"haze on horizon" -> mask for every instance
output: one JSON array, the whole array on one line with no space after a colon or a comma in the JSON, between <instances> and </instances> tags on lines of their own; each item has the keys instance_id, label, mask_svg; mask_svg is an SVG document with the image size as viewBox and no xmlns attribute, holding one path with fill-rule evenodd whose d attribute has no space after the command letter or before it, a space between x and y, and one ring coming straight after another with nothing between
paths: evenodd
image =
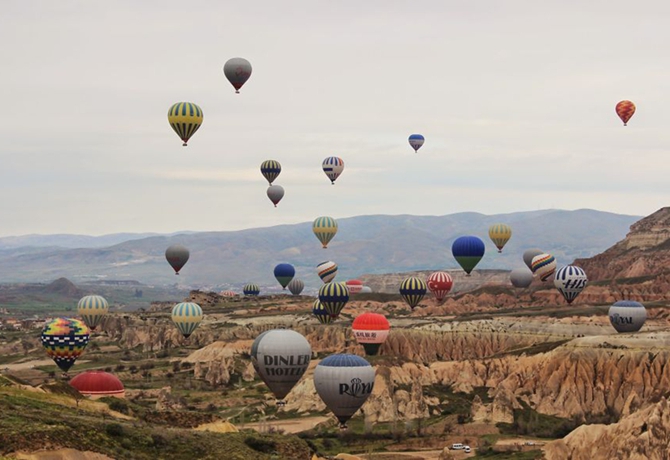
<instances>
[{"instance_id":1,"label":"haze on horizon","mask_svg":"<svg viewBox=\"0 0 670 460\"><path fill-rule=\"evenodd\" d=\"M109 234L119 232L157 232L230 230L310 221L321 214L342 217L370 214L442 215L468 211L492 214L542 209L590 209L633 215L647 215L666 205L668 192L666 147L670 142L666 111L670 30L666 25L670 4L658 1L634 2L428 1L417 4L398 1L343 2L295 1L288 3L157 2L11 1L4 2L0 25L2 71L0 91L5 108L0 112L1 158L0 236L39 233ZM199 103L205 114L203 125L185 148L167 123L167 108L178 100ZM276 210L265 195L267 184L257 168L264 159L279 159L284 170L276 181L287 193ZM254 72L238 96L222 74L224 61L237 56L248 58ZM346 169L333 187L320 169L322 159L332 155L343 157ZM634 101L638 109L626 128L615 115L613 106L623 98ZM425 135L426 144L415 154L406 141L411 132Z\"/></svg>"}]
</instances>

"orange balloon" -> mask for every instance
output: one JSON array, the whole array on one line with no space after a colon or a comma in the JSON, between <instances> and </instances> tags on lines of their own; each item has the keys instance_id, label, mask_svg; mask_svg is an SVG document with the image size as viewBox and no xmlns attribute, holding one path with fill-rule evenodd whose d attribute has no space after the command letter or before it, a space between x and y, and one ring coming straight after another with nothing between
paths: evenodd
<instances>
[{"instance_id":1,"label":"orange balloon","mask_svg":"<svg viewBox=\"0 0 670 460\"><path fill-rule=\"evenodd\" d=\"M623 122L626 127L627 123L634 113L635 113L636 107L634 103L627 100L623 100L616 104L616 112L619 117Z\"/></svg>"}]
</instances>

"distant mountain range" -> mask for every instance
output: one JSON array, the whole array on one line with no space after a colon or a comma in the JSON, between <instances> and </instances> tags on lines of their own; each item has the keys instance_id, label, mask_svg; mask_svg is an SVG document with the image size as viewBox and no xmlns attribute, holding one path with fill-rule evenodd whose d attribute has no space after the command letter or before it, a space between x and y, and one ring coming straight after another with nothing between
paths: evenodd
<instances>
[{"instance_id":1,"label":"distant mountain range","mask_svg":"<svg viewBox=\"0 0 670 460\"><path fill-rule=\"evenodd\" d=\"M190 232L168 235L142 234L120 234L92 237L73 235L53 235L0 238L0 282L48 282L64 276L76 283L102 279L135 280L145 284L180 285L195 288L239 288L249 281L268 287L279 287L273 276L273 267L280 262L292 263L296 268L298 277L304 280L308 287L315 288L321 284L314 267L323 260L334 260L339 266L338 280L364 275L419 270L459 268L451 253L451 245L455 238L464 235L477 235L486 242L486 254L477 269L509 269L522 266L521 254L526 248L537 247L554 254L560 264L569 264L575 259L597 255L625 237L629 227L641 217L582 209L574 211L547 210L486 216L478 213L460 213L443 216L375 215L338 219L339 231L325 251L312 233L311 222L227 232ZM164 257L165 248L176 242L190 248L190 260L176 277ZM509 224L513 229L513 236L500 255L488 237L488 226L498 222Z\"/></svg>"}]
</instances>

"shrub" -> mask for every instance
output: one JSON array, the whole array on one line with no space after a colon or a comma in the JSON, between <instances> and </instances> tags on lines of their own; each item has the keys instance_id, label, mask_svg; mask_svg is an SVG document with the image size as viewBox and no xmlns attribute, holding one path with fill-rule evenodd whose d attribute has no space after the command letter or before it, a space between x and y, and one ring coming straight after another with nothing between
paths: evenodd
<instances>
[{"instance_id":1,"label":"shrub","mask_svg":"<svg viewBox=\"0 0 670 460\"><path fill-rule=\"evenodd\" d=\"M120 437L124 435L124 431L123 426L117 423L110 423L105 426L105 432L110 436L116 437Z\"/></svg>"}]
</instances>

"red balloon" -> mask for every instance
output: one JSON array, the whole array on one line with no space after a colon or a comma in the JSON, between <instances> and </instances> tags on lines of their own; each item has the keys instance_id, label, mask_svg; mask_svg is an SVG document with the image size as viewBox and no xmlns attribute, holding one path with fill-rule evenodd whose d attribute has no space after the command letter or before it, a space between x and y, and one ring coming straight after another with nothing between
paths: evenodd
<instances>
[{"instance_id":1,"label":"red balloon","mask_svg":"<svg viewBox=\"0 0 670 460\"><path fill-rule=\"evenodd\" d=\"M358 316L353 322L352 327L355 337L359 344L363 345L366 355L376 355L382 343L387 339L390 329L390 324L384 315L367 312Z\"/></svg>"},{"instance_id":2,"label":"red balloon","mask_svg":"<svg viewBox=\"0 0 670 460\"><path fill-rule=\"evenodd\" d=\"M428 277L427 284L428 289L433 293L435 297L438 301L442 301L446 296L452 288L453 284L453 279L449 274L445 272L440 271L433 273Z\"/></svg>"},{"instance_id":3,"label":"red balloon","mask_svg":"<svg viewBox=\"0 0 670 460\"><path fill-rule=\"evenodd\" d=\"M617 114L624 124L624 126L627 126L627 123L634 113L635 113L636 107L634 103L630 101L626 100L622 100L617 104L615 109Z\"/></svg>"}]
</instances>

